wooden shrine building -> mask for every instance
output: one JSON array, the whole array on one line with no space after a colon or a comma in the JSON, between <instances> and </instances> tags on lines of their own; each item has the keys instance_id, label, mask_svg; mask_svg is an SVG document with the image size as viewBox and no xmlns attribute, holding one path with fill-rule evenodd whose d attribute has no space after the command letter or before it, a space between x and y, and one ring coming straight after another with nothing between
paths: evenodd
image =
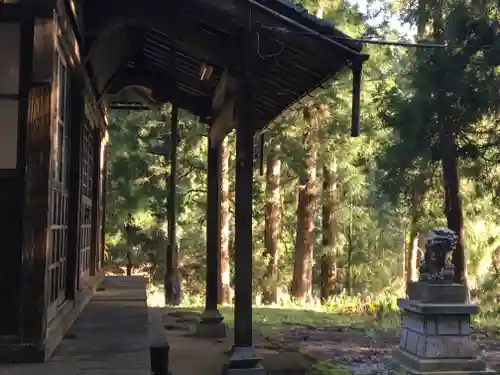
<instances>
[{"instance_id":1,"label":"wooden shrine building","mask_svg":"<svg viewBox=\"0 0 500 375\"><path fill-rule=\"evenodd\" d=\"M282 0L155 0L129 1L115 0L4 0L0 2L0 223L2 237L0 271L0 359L4 362L45 361L93 294L102 274L106 164L106 115L111 108L160 107L167 102L193 113L209 126L207 237L207 304L202 324L219 324L222 319L217 312L217 273L219 250L219 143L235 127L237 139L236 191L235 320L234 351L229 367L259 367L252 349L252 215L253 141L255 135L285 110L341 71L353 70L353 136L359 132L359 88L362 62L367 59L359 45L337 30L332 23L312 17L301 6Z\"/></svg>"}]
</instances>

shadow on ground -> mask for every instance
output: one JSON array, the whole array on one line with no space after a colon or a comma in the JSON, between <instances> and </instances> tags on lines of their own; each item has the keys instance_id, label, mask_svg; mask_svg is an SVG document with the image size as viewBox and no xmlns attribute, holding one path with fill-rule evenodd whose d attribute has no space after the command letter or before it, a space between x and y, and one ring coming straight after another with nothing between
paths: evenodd
<instances>
[{"instance_id":1,"label":"shadow on ground","mask_svg":"<svg viewBox=\"0 0 500 375\"><path fill-rule=\"evenodd\" d=\"M294 353L301 352L301 360L291 359L286 360L300 363L297 367L303 371L311 368L311 363L318 362L330 364L341 368L350 373L362 375L370 374L391 373L386 360L393 348L399 344L399 331L400 323L398 314L388 315L378 319L374 316L346 315L300 309L258 307L253 309L253 318L254 328L257 332L254 341L257 348L263 353L270 352L274 353L274 357L267 357L269 364L279 357L275 353ZM499 333L497 328L474 327L473 338L482 350L482 356L496 368L500 361L500 343L498 339ZM232 307L223 307L219 309L225 318L225 322L231 326L234 321ZM196 321L201 309L182 309L183 313L191 316L191 321ZM276 367L283 367L279 358ZM226 346L230 348L231 339Z\"/></svg>"}]
</instances>

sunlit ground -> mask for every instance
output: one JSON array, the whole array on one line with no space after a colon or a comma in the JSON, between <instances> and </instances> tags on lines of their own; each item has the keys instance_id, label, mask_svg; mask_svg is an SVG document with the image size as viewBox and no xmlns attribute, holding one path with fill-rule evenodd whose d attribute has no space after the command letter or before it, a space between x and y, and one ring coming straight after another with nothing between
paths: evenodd
<instances>
[{"instance_id":1,"label":"sunlit ground","mask_svg":"<svg viewBox=\"0 0 500 375\"><path fill-rule=\"evenodd\" d=\"M399 310L392 303L382 311L376 307L374 311L356 306L356 299L342 298L332 301L333 305L299 306L289 303L271 306L253 306L253 327L269 340L280 347L287 346L299 351L314 364L313 375L326 375L360 373L354 368L362 364L368 366L377 366L378 356L386 357L398 345L401 325ZM500 336L500 319L497 314L483 313L474 318L473 327L473 340L484 350L482 355L493 367L500 363L500 346L496 344ZM165 307L163 287L149 285L148 294L148 305L156 307ZM179 310L202 313L204 300L202 297L185 296ZM232 327L234 321L234 310L232 306L220 306L219 310L224 317L225 323ZM379 353L377 358L373 353ZM375 305L380 301L374 301Z\"/></svg>"},{"instance_id":2,"label":"sunlit ground","mask_svg":"<svg viewBox=\"0 0 500 375\"><path fill-rule=\"evenodd\" d=\"M364 315L342 314L321 311L321 307L313 308L307 308L291 305L284 306L274 305L268 306L254 306L253 311L253 320L255 328L265 332L266 331L278 330L284 327L292 328L295 326L313 326L317 328L321 328L333 326L351 325L356 325L363 326L368 324L384 330L395 329L400 326L399 318L396 314L391 318L377 319L372 315ZM156 286L150 286L148 292L148 305L152 307L161 307L165 306L163 288ZM203 309L203 298L193 299L194 300L185 299L179 308L196 312L201 312ZM234 310L232 306L222 306L218 309L224 317L225 322L231 326L234 321Z\"/></svg>"},{"instance_id":3,"label":"sunlit ground","mask_svg":"<svg viewBox=\"0 0 500 375\"><path fill-rule=\"evenodd\" d=\"M254 327L264 331L301 326L309 326L319 328L335 326L368 327L379 330L388 331L394 330L398 331L401 325L400 317L397 310L387 312L383 314L357 313L349 313L327 312L324 306L304 307L289 303L285 305L253 306L253 319ZM499 329L500 317L489 314L480 314L474 318L474 324L485 329ZM148 305L154 307L165 307L163 288L151 284L148 289ZM203 310L204 301L202 297L186 297L178 308L199 312ZM233 306L220 306L219 310L224 317L225 323L232 325L234 319Z\"/></svg>"}]
</instances>

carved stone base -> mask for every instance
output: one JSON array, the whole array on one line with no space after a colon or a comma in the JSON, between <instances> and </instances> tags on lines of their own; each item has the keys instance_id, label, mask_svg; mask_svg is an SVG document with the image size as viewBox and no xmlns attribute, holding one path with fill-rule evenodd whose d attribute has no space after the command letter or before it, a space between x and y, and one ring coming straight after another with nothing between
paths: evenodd
<instances>
[{"instance_id":1,"label":"carved stone base","mask_svg":"<svg viewBox=\"0 0 500 375\"><path fill-rule=\"evenodd\" d=\"M431 284L423 282L409 282L407 285L408 296L411 296L410 299L415 301L419 301L423 303L465 303L467 296L467 288L462 285L457 285L446 283L435 283Z\"/></svg>"},{"instance_id":2,"label":"carved stone base","mask_svg":"<svg viewBox=\"0 0 500 375\"><path fill-rule=\"evenodd\" d=\"M391 361L393 366L403 371L409 375L467 375L477 375L496 374L496 372L487 368L486 364L479 359L424 359L412 354L402 349L396 348L392 355Z\"/></svg>"},{"instance_id":3,"label":"carved stone base","mask_svg":"<svg viewBox=\"0 0 500 375\"><path fill-rule=\"evenodd\" d=\"M229 363L223 367L222 371L222 375L268 375L262 365L262 358L256 351L253 347L236 347L236 346L232 348L232 354L229 360Z\"/></svg>"},{"instance_id":4,"label":"carved stone base","mask_svg":"<svg viewBox=\"0 0 500 375\"><path fill-rule=\"evenodd\" d=\"M471 315L476 314L478 310L477 306L465 303L463 286L450 284L428 284L424 282L409 283L408 288L409 299L400 299L397 304L404 312L404 319L399 348L394 351L392 358L393 364L410 374L427 374L431 375L450 374L486 374L495 373L488 369L485 363L478 358L478 349L475 343L471 339Z\"/></svg>"},{"instance_id":5,"label":"carved stone base","mask_svg":"<svg viewBox=\"0 0 500 375\"><path fill-rule=\"evenodd\" d=\"M196 327L195 335L200 337L209 338L222 338L226 337L227 333L227 328L223 321L223 317L217 309L207 309L201 314L200 321Z\"/></svg>"},{"instance_id":6,"label":"carved stone base","mask_svg":"<svg viewBox=\"0 0 500 375\"><path fill-rule=\"evenodd\" d=\"M222 375L266 375L268 374L261 364L257 366L252 368L229 368L229 365L225 365L222 371Z\"/></svg>"}]
</instances>

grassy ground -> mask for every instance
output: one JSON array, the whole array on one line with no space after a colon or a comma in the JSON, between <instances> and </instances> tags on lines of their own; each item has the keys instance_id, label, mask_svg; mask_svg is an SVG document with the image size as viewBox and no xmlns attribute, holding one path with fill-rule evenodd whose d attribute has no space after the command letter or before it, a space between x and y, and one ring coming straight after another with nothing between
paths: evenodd
<instances>
[{"instance_id":1,"label":"grassy ground","mask_svg":"<svg viewBox=\"0 0 500 375\"><path fill-rule=\"evenodd\" d=\"M376 302L372 309L348 307L347 304L356 305L356 299L344 299L344 304L337 302L337 306L319 306L306 308L292 304L288 304L284 306L253 306L253 323L255 328L265 331L291 327L306 326L314 327L319 329L334 326L347 326L388 331L398 331L401 325L399 311L395 306L394 302L381 313L380 302ZM474 317L473 324L481 329L495 331L500 327L500 314L480 314ZM148 304L152 306L159 306L164 305L163 290L159 287L151 286L148 295ZM203 297L185 299L180 307L184 309L201 312L204 304ZM218 309L224 317L227 324L232 325L234 318L234 311L232 306L222 306Z\"/></svg>"},{"instance_id":2,"label":"grassy ground","mask_svg":"<svg viewBox=\"0 0 500 375\"><path fill-rule=\"evenodd\" d=\"M268 330L274 328L279 328L308 325L320 328L336 325L363 325L372 324L382 329L389 329L399 326L399 320L396 314L391 317L387 317L383 319L374 319L374 316L366 314L346 314L322 311L321 308L304 308L292 305L286 306L259 306L253 308L253 322L256 329ZM164 297L161 289L152 287L149 292L148 301L149 306L159 306L163 305ZM184 310L189 310L200 312L204 309L202 300L192 300L179 306ZM218 309L224 317L227 324L232 325L234 318L234 311L232 306L222 306Z\"/></svg>"},{"instance_id":3,"label":"grassy ground","mask_svg":"<svg viewBox=\"0 0 500 375\"><path fill-rule=\"evenodd\" d=\"M366 363L375 368L380 362L380 358L385 358L398 343L401 324L399 311L394 305L393 301L388 303L377 301L367 303L354 299L339 299L330 304L307 309L291 304L284 306L253 306L253 327L264 336L285 346L297 349L309 358L316 361L315 374L322 375L365 373L363 368L359 370L359 363ZM500 316L491 313L487 315L483 314L475 318L473 339L477 342L488 360L492 363L500 363ZM154 287L150 289L148 304L161 307L164 298L162 290ZM202 313L203 299L192 298L183 302L182 309ZM234 324L234 309L229 306L222 306L219 310L224 317L225 322L230 326Z\"/></svg>"}]
</instances>

